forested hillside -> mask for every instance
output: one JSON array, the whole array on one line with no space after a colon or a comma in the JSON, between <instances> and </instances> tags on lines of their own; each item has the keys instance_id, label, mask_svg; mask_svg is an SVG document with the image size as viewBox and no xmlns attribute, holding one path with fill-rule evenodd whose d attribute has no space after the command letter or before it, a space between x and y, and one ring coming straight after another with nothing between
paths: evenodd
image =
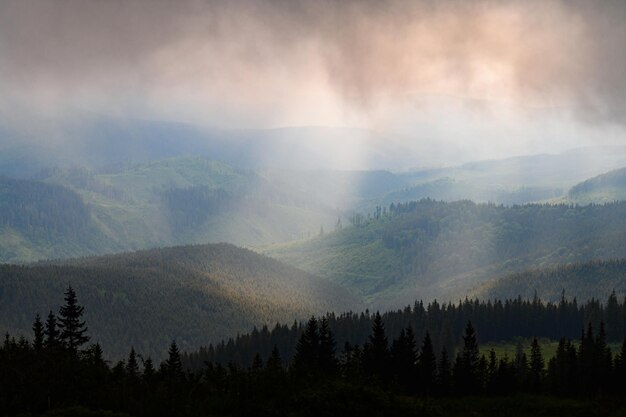
<instances>
[{"instance_id":1,"label":"forested hillside","mask_svg":"<svg viewBox=\"0 0 626 417\"><path fill-rule=\"evenodd\" d=\"M18 180L0 177L0 261L13 261L45 258L68 257L77 253L86 254L115 250L121 248L113 240L106 236L94 221L91 208L83 200L79 194L63 186L27 180Z\"/></svg>"},{"instance_id":2,"label":"forested hillside","mask_svg":"<svg viewBox=\"0 0 626 417\"><path fill-rule=\"evenodd\" d=\"M64 290L70 283L81 295L93 340L98 341L113 356L125 354L128 345L157 358L162 357L169 342L175 338L183 349L188 349L246 331L255 325L289 322L330 311L342 311L361 307L359 301L342 288L277 261L228 244L218 244L156 249L131 253L73 260L63 264L41 264L30 266L0 265L0 331L21 334L28 334L36 311L45 317L50 309L56 311Z\"/></svg>"},{"instance_id":3,"label":"forested hillside","mask_svg":"<svg viewBox=\"0 0 626 417\"><path fill-rule=\"evenodd\" d=\"M506 298L519 296L528 297L538 296L545 300L557 301L564 294L583 300L594 298L600 298L614 291L620 294L626 294L626 260L610 260L608 261L594 261L541 269L533 269L513 274L485 284L477 289L474 294L481 298Z\"/></svg>"},{"instance_id":4,"label":"forested hillside","mask_svg":"<svg viewBox=\"0 0 626 417\"><path fill-rule=\"evenodd\" d=\"M549 205L499 206L491 204L477 204L466 201L450 203L423 200L418 202L391 205L376 212L371 217L357 216L352 218L353 225L331 234L305 242L276 246L268 249L267 253L286 262L358 290L375 304L392 306L418 298L442 297L447 300L464 297L467 291L479 284L512 272L597 259L626 258L626 203L587 206ZM606 297L606 288L596 287L594 297Z\"/></svg>"},{"instance_id":5,"label":"forested hillside","mask_svg":"<svg viewBox=\"0 0 626 417\"><path fill-rule=\"evenodd\" d=\"M591 178L572 187L567 195L569 200L580 204L599 203L626 200L626 168L622 168Z\"/></svg>"},{"instance_id":6,"label":"forested hillside","mask_svg":"<svg viewBox=\"0 0 626 417\"><path fill-rule=\"evenodd\" d=\"M267 177L203 158L175 158L141 165L123 164L95 171L78 167L62 169L56 168L42 171L32 180L3 179L0 194L3 205L0 246L0 261L21 262L52 258L65 258L181 244L229 242L241 245L267 244L303 238L318 233L321 226L330 231L337 221L339 211L329 199L319 201L300 185L307 183L306 178L285 185L276 180L278 172Z\"/></svg>"},{"instance_id":7,"label":"forested hillside","mask_svg":"<svg viewBox=\"0 0 626 417\"><path fill-rule=\"evenodd\" d=\"M613 416L623 415L626 371L626 341L608 344L623 332L625 306L612 295L605 307L594 301L582 306L564 299L557 304L518 299L485 303L467 300L457 305L421 304L388 314L311 318L303 326L252 333L190 355L182 353L176 340L171 342L165 359L157 361L132 347L125 358L110 363L101 345L90 337L88 325L83 319L84 309L73 287L68 286L57 314L50 312L46 319L35 317L30 338L7 334L0 348L0 409L5 415L41 414L49 416L203 416L280 415L299 416L336 415L361 417L409 415L432 416L528 416L532 415ZM482 343L490 338L530 333L537 335L548 334L559 338L558 347L551 353L545 349L544 340L534 335L526 348L519 339L515 355L502 355ZM435 331L458 326L459 337L452 347L438 346L425 324ZM580 337L570 335L584 321ZM356 332L358 342L339 342L347 337L353 339Z\"/></svg>"}]
</instances>

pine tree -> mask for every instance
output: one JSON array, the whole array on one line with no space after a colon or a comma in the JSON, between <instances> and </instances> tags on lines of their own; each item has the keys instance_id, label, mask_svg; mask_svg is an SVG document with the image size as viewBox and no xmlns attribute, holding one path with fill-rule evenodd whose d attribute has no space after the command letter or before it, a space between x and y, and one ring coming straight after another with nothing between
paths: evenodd
<instances>
[{"instance_id":1,"label":"pine tree","mask_svg":"<svg viewBox=\"0 0 626 417\"><path fill-rule=\"evenodd\" d=\"M365 345L363 354L364 364L364 369L367 375L378 378L385 382L389 374L389 349L388 340L385 331L381 315L378 311L373 319L372 332L368 338L368 343Z\"/></svg>"},{"instance_id":2,"label":"pine tree","mask_svg":"<svg viewBox=\"0 0 626 417\"><path fill-rule=\"evenodd\" d=\"M94 343L88 351L88 357L92 365L96 367L106 367L106 362L103 357L103 352L101 347L99 343Z\"/></svg>"},{"instance_id":3,"label":"pine tree","mask_svg":"<svg viewBox=\"0 0 626 417\"><path fill-rule=\"evenodd\" d=\"M336 345L333 333L330 329L328 321L325 317L320 320L319 327L319 347L318 358L320 371L327 376L331 376L335 374L337 367L337 361L335 355Z\"/></svg>"},{"instance_id":4,"label":"pine tree","mask_svg":"<svg viewBox=\"0 0 626 417\"><path fill-rule=\"evenodd\" d=\"M473 394L478 393L480 389L479 372L479 363L480 359L476 333L470 321L468 321L463 338L463 348L461 352L457 357L454 367L454 378L455 386L458 392L464 394Z\"/></svg>"},{"instance_id":5,"label":"pine tree","mask_svg":"<svg viewBox=\"0 0 626 417\"><path fill-rule=\"evenodd\" d=\"M173 340L168 351L168 358L164 364L164 368L166 372L168 378L175 380L181 379L184 375L180 353L175 340Z\"/></svg>"},{"instance_id":6,"label":"pine tree","mask_svg":"<svg viewBox=\"0 0 626 417\"><path fill-rule=\"evenodd\" d=\"M399 385L406 392L414 391L415 372L417 355L415 338L411 327L401 330L399 337L393 341L390 351L391 361L393 368L393 372Z\"/></svg>"},{"instance_id":7,"label":"pine tree","mask_svg":"<svg viewBox=\"0 0 626 417\"><path fill-rule=\"evenodd\" d=\"M519 341L516 346L516 353L514 362L516 379L518 383L518 388L526 388L528 384L528 359L526 354L524 351L524 347L523 342Z\"/></svg>"},{"instance_id":8,"label":"pine tree","mask_svg":"<svg viewBox=\"0 0 626 417\"><path fill-rule=\"evenodd\" d=\"M251 368L250 368L252 372L260 372L263 368L263 361L259 353L256 353L253 359L252 363Z\"/></svg>"},{"instance_id":9,"label":"pine tree","mask_svg":"<svg viewBox=\"0 0 626 417\"><path fill-rule=\"evenodd\" d=\"M541 391L544 374L544 361L540 347L537 338L534 338L531 344L530 360L529 373L529 387L532 391L537 393Z\"/></svg>"},{"instance_id":10,"label":"pine tree","mask_svg":"<svg viewBox=\"0 0 626 417\"><path fill-rule=\"evenodd\" d=\"M297 343L295 355L293 361L293 366L295 374L299 377L304 378L310 378L318 375L319 370L318 366L319 360L319 338L318 323L315 317L311 317L307 323L304 330Z\"/></svg>"},{"instance_id":11,"label":"pine tree","mask_svg":"<svg viewBox=\"0 0 626 417\"><path fill-rule=\"evenodd\" d=\"M44 333L46 338L45 339L44 344L46 348L54 348L58 346L60 342L59 343L60 332L58 328L56 317L52 311L50 311L46 321Z\"/></svg>"},{"instance_id":12,"label":"pine tree","mask_svg":"<svg viewBox=\"0 0 626 417\"><path fill-rule=\"evenodd\" d=\"M283 370L282 360L278 349L276 345L274 345L270 356L267 361L266 365L266 369L271 373L275 373L282 372Z\"/></svg>"},{"instance_id":13,"label":"pine tree","mask_svg":"<svg viewBox=\"0 0 626 417\"><path fill-rule=\"evenodd\" d=\"M143 360L143 368L144 366L143 374L143 380L149 383L154 379L155 374L155 370L152 359L149 356L147 359Z\"/></svg>"},{"instance_id":14,"label":"pine tree","mask_svg":"<svg viewBox=\"0 0 626 417\"><path fill-rule=\"evenodd\" d=\"M451 389L452 381L452 372L451 365L447 351L444 346L441 353L437 371L437 381L438 389L441 394L449 394Z\"/></svg>"},{"instance_id":15,"label":"pine tree","mask_svg":"<svg viewBox=\"0 0 626 417\"><path fill-rule=\"evenodd\" d=\"M60 308L59 315L60 315L59 324L61 331L60 339L70 351L76 353L80 347L89 341L89 337L84 334L88 331L85 322L81 320L83 314L84 308L78 304L76 294L70 284L65 293L65 304Z\"/></svg>"},{"instance_id":16,"label":"pine tree","mask_svg":"<svg viewBox=\"0 0 626 417\"><path fill-rule=\"evenodd\" d=\"M418 361L418 375L422 392L426 394L431 394L434 388L437 368L437 363L431 338L429 332L426 332L420 351Z\"/></svg>"},{"instance_id":17,"label":"pine tree","mask_svg":"<svg viewBox=\"0 0 626 417\"><path fill-rule=\"evenodd\" d=\"M45 331L43 323L42 323L40 315L37 312L32 328L34 336L33 339L33 348L37 351L41 351L44 346L44 341Z\"/></svg>"},{"instance_id":18,"label":"pine tree","mask_svg":"<svg viewBox=\"0 0 626 417\"><path fill-rule=\"evenodd\" d=\"M139 367L136 354L133 346L131 348L128 359L126 363L126 373L129 378L134 379L139 376Z\"/></svg>"}]
</instances>

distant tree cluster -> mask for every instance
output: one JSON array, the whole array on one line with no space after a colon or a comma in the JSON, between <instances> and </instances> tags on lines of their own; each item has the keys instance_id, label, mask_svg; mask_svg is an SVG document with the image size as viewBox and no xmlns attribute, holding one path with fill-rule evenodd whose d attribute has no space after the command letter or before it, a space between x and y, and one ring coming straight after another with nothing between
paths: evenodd
<instances>
[{"instance_id":1,"label":"distant tree cluster","mask_svg":"<svg viewBox=\"0 0 626 417\"><path fill-rule=\"evenodd\" d=\"M576 299L568 300L563 296L558 303L543 302L537 297L529 300L520 298L504 300L483 301L467 299L458 303L441 303L434 301L426 305L420 301L403 309L384 313L382 318L386 324L387 334L396 339L409 327L417 340L425 338L427 333L437 353L445 348L449 354L454 354L458 346L465 324L470 321L481 330L481 341L486 342L510 341L517 337L528 338L536 337L557 340L562 337L577 338L582 328L589 322L597 329L603 321L610 341L619 342L626 336L626 300L619 301L613 292L604 305L597 300L590 300L585 303L578 303ZM266 326L238 336L184 355L183 360L191 368L200 369L206 361L225 364L231 361L241 365L250 363L257 352L266 358L276 345L286 360L291 360L296 353L298 337L305 328L297 322L290 325L278 324L271 329ZM376 315L368 312L360 313L330 314L325 317L339 345L363 345L369 338L370 326Z\"/></svg>"}]
</instances>

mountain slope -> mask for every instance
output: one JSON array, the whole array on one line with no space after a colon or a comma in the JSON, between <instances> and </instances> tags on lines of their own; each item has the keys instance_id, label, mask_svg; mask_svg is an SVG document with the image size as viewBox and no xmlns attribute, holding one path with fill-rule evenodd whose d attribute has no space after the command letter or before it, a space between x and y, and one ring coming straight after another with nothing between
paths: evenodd
<instances>
[{"instance_id":1,"label":"mountain slope","mask_svg":"<svg viewBox=\"0 0 626 417\"><path fill-rule=\"evenodd\" d=\"M600 203L615 201L621 201L626 200L626 168L622 168L605 173L589 179L578 184L571 188L568 194L568 199L573 202L581 204L589 203L593 202Z\"/></svg>"},{"instance_id":2,"label":"mountain slope","mask_svg":"<svg viewBox=\"0 0 626 417\"><path fill-rule=\"evenodd\" d=\"M378 219L364 220L356 225L311 241L281 245L268 248L266 253L288 263L355 289L368 298L374 305L393 306L416 299L443 298L452 300L464 297L474 286L511 272L540 267L599 259L626 258L626 202L598 206L530 205L509 207L467 202L446 203L423 200L418 202L393 206Z\"/></svg>"},{"instance_id":3,"label":"mountain slope","mask_svg":"<svg viewBox=\"0 0 626 417\"><path fill-rule=\"evenodd\" d=\"M512 274L479 287L474 293L478 297L484 299L503 299L520 297L529 299L536 295L545 301L558 301L564 293L566 297L571 298L575 296L580 301L593 298L603 301L613 290L620 296L626 295L626 260L612 260L608 261L594 261L542 269L534 269Z\"/></svg>"},{"instance_id":4,"label":"mountain slope","mask_svg":"<svg viewBox=\"0 0 626 417\"><path fill-rule=\"evenodd\" d=\"M16 261L32 259L67 257L77 253L92 254L101 251L118 251L121 247L103 233L94 220L90 206L85 203L79 194L68 188L58 185L26 180L17 180L0 177L0 261Z\"/></svg>"},{"instance_id":5,"label":"mountain slope","mask_svg":"<svg viewBox=\"0 0 626 417\"><path fill-rule=\"evenodd\" d=\"M27 266L0 265L0 330L29 335L33 312L38 311L43 317L51 309L56 311L63 298L63 292L69 283L75 288L81 302L85 307L85 315L93 341L101 342L106 351L116 356L125 354L124 350L131 346L161 358L170 341L175 338L184 350L251 330L251 326L304 319L313 314L360 308L361 302L341 287L267 257L227 244L218 244L167 248L73 260L63 263L50 263Z\"/></svg>"}]
</instances>

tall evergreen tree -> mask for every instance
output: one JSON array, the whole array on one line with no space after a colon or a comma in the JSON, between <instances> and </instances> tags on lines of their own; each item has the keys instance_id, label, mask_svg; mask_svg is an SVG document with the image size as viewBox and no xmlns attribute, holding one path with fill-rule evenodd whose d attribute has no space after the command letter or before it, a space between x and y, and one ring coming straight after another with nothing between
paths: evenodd
<instances>
[{"instance_id":1,"label":"tall evergreen tree","mask_svg":"<svg viewBox=\"0 0 626 417\"><path fill-rule=\"evenodd\" d=\"M311 317L307 323L303 332L298 340L292 365L295 373L298 377L305 378L310 378L318 375L319 371L318 365L319 363L319 336L318 323L316 317Z\"/></svg>"},{"instance_id":2,"label":"tall evergreen tree","mask_svg":"<svg viewBox=\"0 0 626 417\"><path fill-rule=\"evenodd\" d=\"M390 351L392 365L397 384L406 392L411 392L414 388L416 361L417 357L415 337L411 327L401 330L399 337L393 341Z\"/></svg>"},{"instance_id":3,"label":"tall evergreen tree","mask_svg":"<svg viewBox=\"0 0 626 417\"><path fill-rule=\"evenodd\" d=\"M126 373L129 378L134 379L139 376L139 367L136 352L132 346L126 364Z\"/></svg>"},{"instance_id":4,"label":"tall evergreen tree","mask_svg":"<svg viewBox=\"0 0 626 417\"><path fill-rule=\"evenodd\" d=\"M318 357L320 370L324 375L329 376L334 375L337 369L337 361L335 356L336 344L332 331L330 330L328 321L324 316L319 323L319 348Z\"/></svg>"},{"instance_id":5,"label":"tall evergreen tree","mask_svg":"<svg viewBox=\"0 0 626 417\"><path fill-rule=\"evenodd\" d=\"M468 321L463 338L463 347L455 362L453 373L455 386L458 392L464 394L475 394L479 392L481 388L479 378L479 363L480 359L476 333L470 321Z\"/></svg>"},{"instance_id":6,"label":"tall evergreen tree","mask_svg":"<svg viewBox=\"0 0 626 417\"><path fill-rule=\"evenodd\" d=\"M429 333L427 331L421 346L418 361L418 374L421 391L426 394L432 393L434 388L437 369L437 363L431 338Z\"/></svg>"},{"instance_id":7,"label":"tall evergreen tree","mask_svg":"<svg viewBox=\"0 0 626 417\"><path fill-rule=\"evenodd\" d=\"M540 347L537 338L534 338L531 344L530 358L529 375L529 387L531 391L536 392L541 392L542 386L544 375L544 361Z\"/></svg>"},{"instance_id":8,"label":"tall evergreen tree","mask_svg":"<svg viewBox=\"0 0 626 417\"><path fill-rule=\"evenodd\" d=\"M373 319L372 332L368 338L368 341L364 347L363 357L364 363L364 369L367 375L373 377L386 381L389 374L389 346L387 337L385 333L384 324L381 316L378 311Z\"/></svg>"},{"instance_id":9,"label":"tall evergreen tree","mask_svg":"<svg viewBox=\"0 0 626 417\"><path fill-rule=\"evenodd\" d=\"M84 309L84 307L79 305L76 294L70 284L65 293L65 304L60 308L59 315L59 326L61 329L60 339L69 350L76 353L80 347L89 341L89 337L85 334L88 330L84 321L81 321Z\"/></svg>"},{"instance_id":10,"label":"tall evergreen tree","mask_svg":"<svg viewBox=\"0 0 626 417\"><path fill-rule=\"evenodd\" d=\"M439 361L437 372L437 381L438 391L442 394L449 394L451 390L452 386L452 368L448 354L445 346L442 350Z\"/></svg>"},{"instance_id":11,"label":"tall evergreen tree","mask_svg":"<svg viewBox=\"0 0 626 417\"><path fill-rule=\"evenodd\" d=\"M43 349L44 345L45 329L40 316L37 312L32 328L33 332L33 347L36 351L40 351Z\"/></svg>"},{"instance_id":12,"label":"tall evergreen tree","mask_svg":"<svg viewBox=\"0 0 626 417\"><path fill-rule=\"evenodd\" d=\"M164 367L167 377L172 380L179 380L184 376L182 363L180 353L177 344L175 340L173 340L168 351L168 359L164 362Z\"/></svg>"},{"instance_id":13,"label":"tall evergreen tree","mask_svg":"<svg viewBox=\"0 0 626 417\"><path fill-rule=\"evenodd\" d=\"M53 348L59 345L60 332L58 328L57 321L56 317L52 311L50 311L47 318L44 331L45 337L44 344L46 348Z\"/></svg>"}]
</instances>

